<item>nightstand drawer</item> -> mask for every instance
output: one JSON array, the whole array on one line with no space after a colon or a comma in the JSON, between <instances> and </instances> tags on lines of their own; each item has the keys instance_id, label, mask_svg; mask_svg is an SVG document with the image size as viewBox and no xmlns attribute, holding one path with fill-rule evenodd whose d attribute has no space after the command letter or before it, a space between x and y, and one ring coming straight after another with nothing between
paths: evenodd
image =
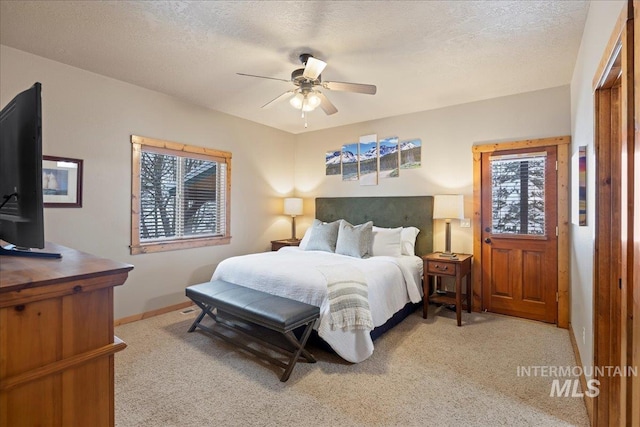
<instances>
[{"instance_id":1,"label":"nightstand drawer","mask_svg":"<svg viewBox=\"0 0 640 427\"><path fill-rule=\"evenodd\" d=\"M456 265L452 263L443 262L439 261L427 261L426 272L441 275L445 275L456 276Z\"/></svg>"}]
</instances>

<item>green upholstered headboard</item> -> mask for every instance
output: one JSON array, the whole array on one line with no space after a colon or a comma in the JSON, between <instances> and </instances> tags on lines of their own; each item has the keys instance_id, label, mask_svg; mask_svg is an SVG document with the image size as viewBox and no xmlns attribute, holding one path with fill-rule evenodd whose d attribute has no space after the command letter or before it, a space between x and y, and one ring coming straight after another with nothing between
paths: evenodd
<instances>
[{"instance_id":1,"label":"green upholstered headboard","mask_svg":"<svg viewBox=\"0 0 640 427\"><path fill-rule=\"evenodd\" d=\"M433 196L407 196L405 197L354 197L316 198L316 218L322 221L331 222L340 219L344 219L355 225L369 221L373 221L374 225L388 228L414 226L420 229L416 242L416 255L421 256L432 252L433 244Z\"/></svg>"}]
</instances>

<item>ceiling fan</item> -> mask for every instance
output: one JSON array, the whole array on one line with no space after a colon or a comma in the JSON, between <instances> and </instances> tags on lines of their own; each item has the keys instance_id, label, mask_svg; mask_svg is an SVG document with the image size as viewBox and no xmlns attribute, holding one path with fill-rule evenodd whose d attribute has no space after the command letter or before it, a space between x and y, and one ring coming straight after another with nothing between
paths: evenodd
<instances>
[{"instance_id":1,"label":"ceiling fan","mask_svg":"<svg viewBox=\"0 0 640 427\"><path fill-rule=\"evenodd\" d=\"M266 108L286 99L289 99L290 104L295 108L301 110L303 119L306 112L312 111L319 106L328 115L332 115L338 111L328 98L319 90L320 88L328 90L350 92L374 95L376 92L376 85L341 82L322 81L321 74L327 63L314 57L310 54L304 53L299 56L304 68L297 69L292 72L290 80L242 73L237 73L238 75L289 82L292 82L296 87L285 92L262 106L262 108Z\"/></svg>"}]
</instances>

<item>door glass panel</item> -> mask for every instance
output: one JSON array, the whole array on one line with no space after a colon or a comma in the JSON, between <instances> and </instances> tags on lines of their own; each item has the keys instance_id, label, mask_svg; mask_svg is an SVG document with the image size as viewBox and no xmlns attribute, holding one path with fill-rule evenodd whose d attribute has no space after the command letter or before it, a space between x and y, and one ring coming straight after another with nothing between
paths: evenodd
<instances>
[{"instance_id":1,"label":"door glass panel","mask_svg":"<svg viewBox=\"0 0 640 427\"><path fill-rule=\"evenodd\" d=\"M492 185L492 234L512 234L541 236L545 234L545 174L546 152L517 155L492 156L490 160Z\"/></svg>"}]
</instances>

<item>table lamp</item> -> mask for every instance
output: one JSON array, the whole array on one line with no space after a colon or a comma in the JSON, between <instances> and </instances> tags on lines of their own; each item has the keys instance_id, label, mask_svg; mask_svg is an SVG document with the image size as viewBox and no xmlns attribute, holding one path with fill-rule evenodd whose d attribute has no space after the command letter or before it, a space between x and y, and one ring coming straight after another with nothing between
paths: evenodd
<instances>
[{"instance_id":1,"label":"table lamp","mask_svg":"<svg viewBox=\"0 0 640 427\"><path fill-rule=\"evenodd\" d=\"M445 252L440 254L441 257L454 258L457 256L451 252L451 231L450 224L452 219L464 219L464 204L462 195L434 195L434 204L433 219L445 219L446 223L446 233Z\"/></svg>"},{"instance_id":2,"label":"table lamp","mask_svg":"<svg viewBox=\"0 0 640 427\"><path fill-rule=\"evenodd\" d=\"M295 216L303 214L303 199L299 198L284 198L284 214L292 216L292 234L289 240L293 241L297 240L296 235Z\"/></svg>"}]
</instances>

